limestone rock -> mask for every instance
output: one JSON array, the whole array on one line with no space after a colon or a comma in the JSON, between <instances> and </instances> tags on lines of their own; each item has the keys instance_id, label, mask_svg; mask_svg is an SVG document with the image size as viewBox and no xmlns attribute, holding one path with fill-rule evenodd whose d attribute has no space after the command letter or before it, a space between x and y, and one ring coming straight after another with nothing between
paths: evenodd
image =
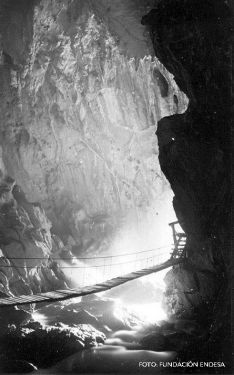
<instances>
[{"instance_id":1,"label":"limestone rock","mask_svg":"<svg viewBox=\"0 0 234 375\"><path fill-rule=\"evenodd\" d=\"M22 188L28 200L41 203L53 224L54 230L67 246L69 235L75 238L74 250L75 254L92 246L95 239L95 249L102 245L107 236L107 249L110 232L121 225L121 220L129 212L140 220L152 203L166 200L169 188L160 169L157 157L158 149L154 134L158 120L164 116L185 111L188 103L187 98L178 88L172 77L157 59L151 58L152 49L149 35L140 22L141 14L148 9L144 1L91 1L88 6L84 1L55 1L49 2L42 0L34 6L9 7L7 16L8 22L3 29L4 51L10 58L1 68L0 75L5 96L0 105L4 115L0 125L3 133L2 152L6 169ZM155 210L161 204L155 203ZM85 221L80 217L85 213ZM34 236L41 235L34 231Z\"/></svg>"},{"instance_id":2,"label":"limestone rock","mask_svg":"<svg viewBox=\"0 0 234 375\"><path fill-rule=\"evenodd\" d=\"M26 198L21 188L15 184L15 181L2 172L0 179L0 239L1 243L0 266L0 290L7 295L31 294L33 292L47 291L67 287L65 276L56 264L52 259L52 253L55 252L53 241L51 234L51 223L48 219L44 211L38 203L30 203ZM57 250L57 255L61 250L61 239Z\"/></svg>"}]
</instances>

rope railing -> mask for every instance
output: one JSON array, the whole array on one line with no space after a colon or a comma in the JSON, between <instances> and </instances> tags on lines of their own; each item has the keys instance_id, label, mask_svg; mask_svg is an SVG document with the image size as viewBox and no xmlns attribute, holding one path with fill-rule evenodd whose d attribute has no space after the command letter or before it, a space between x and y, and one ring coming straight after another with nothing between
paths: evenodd
<instances>
[{"instance_id":1,"label":"rope railing","mask_svg":"<svg viewBox=\"0 0 234 375\"><path fill-rule=\"evenodd\" d=\"M121 276L129 272L133 272L167 262L169 258L169 252L170 246L160 246L162 247L135 252L95 257L82 257L68 258L67 262L64 258L59 258L59 262L55 262L55 258L46 258L47 262L38 266L27 264L18 264L20 265L10 264L2 265L3 268L14 268L26 270L31 274L32 270L37 270L43 272L43 267L46 266L54 271L54 266L63 271L70 286L77 285L82 286L80 287L105 281L111 277L116 277ZM25 262L34 258L19 258ZM17 258L16 257L8 258L10 261ZM164 250L168 248L168 252ZM37 257L41 260L45 259Z\"/></svg>"},{"instance_id":2,"label":"rope railing","mask_svg":"<svg viewBox=\"0 0 234 375\"><path fill-rule=\"evenodd\" d=\"M151 249L149 250L143 251L135 253L129 253L125 254L113 255L102 257L94 257L86 258L89 260L89 264L88 261L85 266L78 265L73 261L79 261L85 258L67 258L67 260L74 262L70 265L60 265L60 268L76 268L80 269L88 267L93 268L91 267L96 267L111 266L131 263L137 261L162 257L167 255L164 250L160 252L156 249ZM26 258L7 257L8 260L36 260L34 259L51 261L52 263L57 259L61 262L65 261L65 258L53 258L54 257L48 258L30 258L24 257ZM35 268L35 266L29 266L26 265L22 266L16 266L19 268ZM125 260L124 262L115 262L113 261L118 258L124 258ZM8 268L15 267L14 265L1 265L1 268ZM151 252L157 252L157 254L152 254L146 257L145 254ZM98 262L102 261L102 264L90 264L90 261L94 262ZM134 257L134 260L127 260L127 259ZM111 263L105 263L108 259Z\"/></svg>"},{"instance_id":3,"label":"rope railing","mask_svg":"<svg viewBox=\"0 0 234 375\"><path fill-rule=\"evenodd\" d=\"M143 269L136 271L132 271L128 272L121 276L117 276L112 275L111 279L107 279L103 282L99 281L95 284L90 284L85 286L53 291L31 295L16 296L0 298L0 308L11 306L23 305L42 302L47 303L53 303L57 301L60 301L83 296L106 291L110 289L121 285L128 282L154 273L179 264L183 262L183 259L170 259L162 264Z\"/></svg>"},{"instance_id":4,"label":"rope railing","mask_svg":"<svg viewBox=\"0 0 234 375\"><path fill-rule=\"evenodd\" d=\"M45 257L6 257L12 264L1 265L0 268L17 268L27 270L29 278L34 276L34 270L42 273L42 277L47 278L49 268L53 271L49 276L53 280L53 274L58 277L57 271L61 270L66 277L68 289L64 291L57 291L44 293L33 296L21 296L0 299L0 306L37 302L52 299L51 301L60 300L103 291L140 277L146 276L153 273L180 263L184 261L183 250L185 245L185 241L181 242L177 237L173 248L168 245L146 250L119 254L87 257L55 257L51 256ZM36 260L47 261L40 265L30 264L31 259ZM13 260L21 260L28 264L23 264L15 265ZM173 250L171 254L170 250Z\"/></svg>"},{"instance_id":5,"label":"rope railing","mask_svg":"<svg viewBox=\"0 0 234 375\"><path fill-rule=\"evenodd\" d=\"M78 266L74 265L68 266L59 266L60 269L77 269L96 268L102 268L110 266L112 267L115 266L124 265L137 262L136 261L135 260L123 262L118 263L114 263L99 265L92 265L86 264L86 266ZM20 266L6 265L2 265L4 266L0 266L0 268L19 268L30 269L37 268L34 266ZM152 259L152 256L151 258L146 258L142 259L136 260L138 261L145 261L148 259Z\"/></svg>"},{"instance_id":6,"label":"rope railing","mask_svg":"<svg viewBox=\"0 0 234 375\"><path fill-rule=\"evenodd\" d=\"M124 261L116 262L116 257L112 256L99 259L94 258L96 264L91 263L87 263L84 265L77 264L60 266L61 268L69 278L72 285L74 284L74 279L81 286L90 285L91 281L94 284L98 282L104 281L112 277L116 277L121 276L129 272L133 272L137 271L141 269L146 269L153 266L161 264L168 261L169 257L168 252L163 251L159 251L154 248L154 252L144 251L145 252L130 253L126 256L125 254L121 254L121 257L124 257Z\"/></svg>"},{"instance_id":7,"label":"rope railing","mask_svg":"<svg viewBox=\"0 0 234 375\"><path fill-rule=\"evenodd\" d=\"M151 252L161 249L170 248L170 245L167 245L163 246L151 249L145 250L140 251L132 253L131 252L127 253L118 254L102 256L82 257L78 257L74 256L70 257L53 257L53 255L48 255L48 257L7 257L7 259L12 260L22 260L20 259L27 260L48 260L51 258L54 260L72 260L70 259L83 260L101 259L110 258L116 258L126 256L135 255L144 253Z\"/></svg>"}]
</instances>

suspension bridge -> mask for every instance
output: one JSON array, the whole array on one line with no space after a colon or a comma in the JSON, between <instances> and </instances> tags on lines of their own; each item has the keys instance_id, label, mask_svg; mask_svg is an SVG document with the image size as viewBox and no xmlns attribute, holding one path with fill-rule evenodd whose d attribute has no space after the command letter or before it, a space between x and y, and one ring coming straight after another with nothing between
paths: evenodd
<instances>
[{"instance_id":1,"label":"suspension bridge","mask_svg":"<svg viewBox=\"0 0 234 375\"><path fill-rule=\"evenodd\" d=\"M172 229L173 239L174 242L172 251L169 256L167 250L163 247L131 253L127 253L115 255L94 257L72 258L72 265L71 258L62 258L62 264L58 265L54 258L50 268L56 267L62 270L71 284L76 281L78 287L52 291L38 294L5 297L0 299L0 307L23 305L44 302L49 303L83 296L106 291L112 288L123 284L129 281L137 279L176 265L183 262L185 257L186 234L176 229L178 222L169 223ZM30 266L26 268L34 268Z\"/></svg>"}]
</instances>

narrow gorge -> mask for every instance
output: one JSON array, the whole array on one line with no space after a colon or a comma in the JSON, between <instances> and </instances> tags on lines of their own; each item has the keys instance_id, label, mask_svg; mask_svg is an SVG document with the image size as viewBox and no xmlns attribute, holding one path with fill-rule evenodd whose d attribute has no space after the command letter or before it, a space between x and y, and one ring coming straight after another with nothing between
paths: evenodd
<instances>
[{"instance_id":1,"label":"narrow gorge","mask_svg":"<svg viewBox=\"0 0 234 375\"><path fill-rule=\"evenodd\" d=\"M117 256L160 247L168 257L171 250L172 236L168 223L178 220L186 239L184 262L157 276L132 282L105 294L62 303L29 305L17 308L1 307L0 368L1 373L35 371L77 372L112 371L105 348L123 346L128 349L124 355L116 354L115 360L126 364L118 372L139 372L138 361L148 359L154 361L163 360L162 353L167 353L164 360L207 361L224 363L223 369L208 369L214 373L230 373L231 316L230 169L230 107L232 2L221 0L0 0L0 297L28 295L81 286L81 266L91 266L74 260L80 258ZM160 321L160 306L151 321L142 325L143 315L126 309L129 302L136 304L140 298L143 303L160 302L164 312ZM100 360L109 362L106 370L93 353L88 368L89 352L100 347ZM126 308L116 312L115 301L122 298ZM91 285L93 276L91 271L86 282ZM115 275L106 269L106 278ZM200 368L196 371L206 373L207 369ZM74 355L68 365L65 359ZM176 369L176 372L185 372L189 369Z\"/></svg>"}]
</instances>

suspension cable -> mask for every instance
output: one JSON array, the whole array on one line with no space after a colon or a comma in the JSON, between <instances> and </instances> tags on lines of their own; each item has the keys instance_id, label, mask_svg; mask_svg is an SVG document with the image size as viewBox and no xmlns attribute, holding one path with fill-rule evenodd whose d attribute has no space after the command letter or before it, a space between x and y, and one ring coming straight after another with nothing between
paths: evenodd
<instances>
[{"instance_id":1,"label":"suspension cable","mask_svg":"<svg viewBox=\"0 0 234 375\"><path fill-rule=\"evenodd\" d=\"M141 251L132 253L125 253L114 255L103 256L89 257L74 257L76 256L68 257L53 257L50 255L47 257L8 257L6 256L7 259L12 260L21 260L19 259L28 260L50 260L48 259L57 260L74 260L72 259L81 260L101 259L110 258L114 258L133 255L149 252L152 252L156 250L167 248L168 248L172 247L169 245L165 245L167 246L162 246L157 248L146 250Z\"/></svg>"},{"instance_id":2,"label":"suspension cable","mask_svg":"<svg viewBox=\"0 0 234 375\"><path fill-rule=\"evenodd\" d=\"M69 266L59 266L59 269L83 269L107 267L109 266L113 267L115 266L127 264L131 263L135 263L135 259L130 261L125 262L113 263L98 265L90 265L86 264L86 266L77 266L73 265ZM31 269L36 268L41 266L18 266L6 265L2 265L0 268L14 268ZM142 261L149 259L150 258L143 258L138 260L139 262Z\"/></svg>"}]
</instances>

